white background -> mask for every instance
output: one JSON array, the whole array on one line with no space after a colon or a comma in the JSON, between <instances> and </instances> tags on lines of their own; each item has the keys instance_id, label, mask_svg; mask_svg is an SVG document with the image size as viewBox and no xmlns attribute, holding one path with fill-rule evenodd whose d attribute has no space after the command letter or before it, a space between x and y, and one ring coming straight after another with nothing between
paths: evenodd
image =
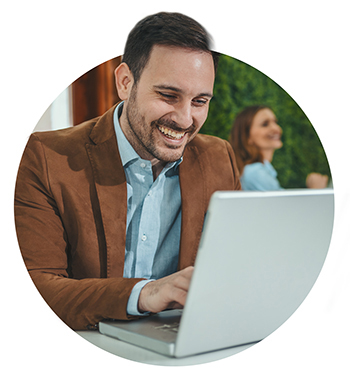
<instances>
[{"instance_id":1,"label":"white background","mask_svg":"<svg viewBox=\"0 0 350 374\"><path fill-rule=\"evenodd\" d=\"M349 373L350 293L350 239L349 234L350 206L348 154L349 144L349 36L348 3L344 1L219 1L176 1L171 7L164 1L127 2L115 1L22 1L1 4L1 115L2 121L1 226L2 248L1 265L1 365L7 373L26 371L38 373L80 372L85 373L108 372L164 372L162 367L139 364L116 357L97 348L76 335L55 316L40 297L27 275L17 245L13 217L13 195L18 164L29 135L46 109L62 90L83 73L101 63L122 53L127 34L137 21L145 16L162 10L182 12L200 21L214 37L217 50L250 64L272 78L287 91L302 108L313 124L324 145L332 170L336 196L336 215L334 232L329 254L318 281L307 299L293 316L279 329L261 343L238 355L213 363L180 369L182 373L209 371L245 373Z\"/></svg>"}]
</instances>

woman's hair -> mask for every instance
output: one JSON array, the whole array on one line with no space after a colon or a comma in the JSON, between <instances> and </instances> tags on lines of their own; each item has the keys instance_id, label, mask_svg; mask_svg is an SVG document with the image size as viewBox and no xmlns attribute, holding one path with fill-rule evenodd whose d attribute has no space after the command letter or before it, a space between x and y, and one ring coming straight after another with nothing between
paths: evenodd
<instances>
[{"instance_id":1,"label":"woman's hair","mask_svg":"<svg viewBox=\"0 0 350 374\"><path fill-rule=\"evenodd\" d=\"M265 109L270 107L260 105L248 106L237 115L232 127L229 137L229 141L235 153L237 164L240 174L242 174L245 165L250 164L256 162L263 162L263 158L258 148L254 145L249 145L248 142L250 135L250 131L254 117L260 110Z\"/></svg>"},{"instance_id":2,"label":"woman's hair","mask_svg":"<svg viewBox=\"0 0 350 374\"><path fill-rule=\"evenodd\" d=\"M127 39L123 56L123 60L128 66L133 75L135 84L137 83L149 59L152 49L154 45L162 45L175 47L179 47L206 52L212 55L215 71L218 63L219 54L215 52L211 51L211 40L210 36L204 28L196 21L191 18L180 13L175 13L162 12L149 16L139 21L131 31Z\"/></svg>"}]
</instances>

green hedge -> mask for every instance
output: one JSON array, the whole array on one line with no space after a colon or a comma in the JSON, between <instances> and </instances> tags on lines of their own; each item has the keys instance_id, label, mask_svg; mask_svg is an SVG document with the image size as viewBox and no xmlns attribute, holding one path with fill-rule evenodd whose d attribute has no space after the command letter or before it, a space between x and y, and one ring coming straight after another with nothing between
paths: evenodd
<instances>
[{"instance_id":1,"label":"green hedge","mask_svg":"<svg viewBox=\"0 0 350 374\"><path fill-rule=\"evenodd\" d=\"M247 106L259 104L268 105L274 111L283 130L283 147L274 154L273 164L278 173L278 178L283 188L304 188L306 176L311 172L318 172L330 176L330 170L323 147L312 125L302 110L286 92L272 80L256 69L238 60L221 54L214 89L214 96L211 102L207 120L201 129L201 133L209 134L228 139L229 133L235 117L241 110Z\"/></svg>"}]
</instances>

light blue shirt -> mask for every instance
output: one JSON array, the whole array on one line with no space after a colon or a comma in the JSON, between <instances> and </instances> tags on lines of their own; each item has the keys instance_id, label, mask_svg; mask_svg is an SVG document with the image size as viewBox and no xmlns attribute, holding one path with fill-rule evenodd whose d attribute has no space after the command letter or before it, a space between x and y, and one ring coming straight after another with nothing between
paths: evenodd
<instances>
[{"instance_id":1,"label":"light blue shirt","mask_svg":"<svg viewBox=\"0 0 350 374\"><path fill-rule=\"evenodd\" d=\"M263 163L259 162L249 164L244 167L242 175L240 179L242 188L242 190L253 190L266 191L279 190L283 189L280 185L277 177L277 173L269 161L265 160Z\"/></svg>"},{"instance_id":2,"label":"light blue shirt","mask_svg":"<svg viewBox=\"0 0 350 374\"><path fill-rule=\"evenodd\" d=\"M118 118L122 110L123 102L117 106L114 115L114 124L118 146L127 181L127 223L124 274L124 278L147 278L148 281L142 281L135 285L129 298L127 309L127 314L139 315L137 307L139 295L143 286L149 281L164 277L177 271L181 228L181 194L179 182L178 167L183 159L170 163L165 166L154 182L151 161L141 159L130 144L121 130Z\"/></svg>"}]
</instances>

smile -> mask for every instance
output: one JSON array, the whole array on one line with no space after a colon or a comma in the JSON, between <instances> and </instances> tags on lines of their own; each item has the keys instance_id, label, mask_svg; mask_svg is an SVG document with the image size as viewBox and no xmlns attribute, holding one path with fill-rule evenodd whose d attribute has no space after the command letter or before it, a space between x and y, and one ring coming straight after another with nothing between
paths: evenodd
<instances>
[{"instance_id":1,"label":"smile","mask_svg":"<svg viewBox=\"0 0 350 374\"><path fill-rule=\"evenodd\" d=\"M280 140L281 137L280 134L276 134L274 135L270 135L269 138L273 140Z\"/></svg>"},{"instance_id":2,"label":"smile","mask_svg":"<svg viewBox=\"0 0 350 374\"><path fill-rule=\"evenodd\" d=\"M157 127L160 131L161 132L166 136L171 139L179 140L183 138L185 136L186 132L179 132L175 131L163 126L157 126Z\"/></svg>"}]
</instances>

